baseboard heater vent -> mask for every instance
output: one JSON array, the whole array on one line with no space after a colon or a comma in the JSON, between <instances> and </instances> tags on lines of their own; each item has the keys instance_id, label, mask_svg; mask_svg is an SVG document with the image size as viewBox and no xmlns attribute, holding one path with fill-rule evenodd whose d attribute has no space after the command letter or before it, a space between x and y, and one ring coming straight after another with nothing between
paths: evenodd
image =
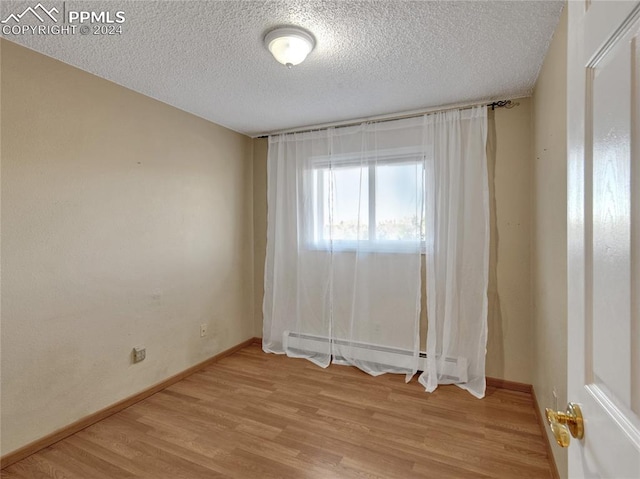
<instances>
[{"instance_id":1,"label":"baseboard heater vent","mask_svg":"<svg viewBox=\"0 0 640 479\"><path fill-rule=\"evenodd\" d=\"M334 362L341 363L345 362L345 358L340 355L341 346L351 347L350 354L352 358L359 361L377 363L387 367L391 370L411 370L413 363L413 351L400 348L362 342L345 340L342 339L296 332L285 331L283 335L283 348L288 354L297 357L316 354L325 354L331 350ZM441 373L441 377L448 380L452 383L465 383L468 379L467 369L468 365L467 358L461 357L447 357L439 359L439 369ZM418 370L425 371L427 362L427 355L424 351L419 353Z\"/></svg>"}]
</instances>

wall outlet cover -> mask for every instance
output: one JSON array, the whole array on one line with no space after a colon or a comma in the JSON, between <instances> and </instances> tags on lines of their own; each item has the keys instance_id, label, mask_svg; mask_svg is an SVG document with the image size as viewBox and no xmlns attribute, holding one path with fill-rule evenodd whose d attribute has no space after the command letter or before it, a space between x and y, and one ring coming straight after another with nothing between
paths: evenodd
<instances>
[{"instance_id":1,"label":"wall outlet cover","mask_svg":"<svg viewBox=\"0 0 640 479\"><path fill-rule=\"evenodd\" d=\"M133 351L133 362L136 363L143 361L146 357L146 349L144 348L134 348Z\"/></svg>"}]
</instances>

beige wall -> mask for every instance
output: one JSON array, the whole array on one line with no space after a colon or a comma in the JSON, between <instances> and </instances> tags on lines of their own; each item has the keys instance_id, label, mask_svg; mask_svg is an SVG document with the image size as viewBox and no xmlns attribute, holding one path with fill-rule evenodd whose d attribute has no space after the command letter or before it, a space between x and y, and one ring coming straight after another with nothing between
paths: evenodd
<instances>
[{"instance_id":1,"label":"beige wall","mask_svg":"<svg viewBox=\"0 0 640 479\"><path fill-rule=\"evenodd\" d=\"M255 336L262 337L262 310L264 291L264 278L267 232L267 162L268 140L263 138L253 140L253 208L255 237L254 238L254 292L254 320Z\"/></svg>"},{"instance_id":2,"label":"beige wall","mask_svg":"<svg viewBox=\"0 0 640 479\"><path fill-rule=\"evenodd\" d=\"M520 104L510 109L501 108L489 113L488 151L491 219L491 239L489 285L488 337L486 375L526 383L532 382L531 307L531 276L530 271L531 225L531 151L532 103L530 97L513 100Z\"/></svg>"},{"instance_id":3,"label":"beige wall","mask_svg":"<svg viewBox=\"0 0 640 479\"><path fill-rule=\"evenodd\" d=\"M139 391L254 335L253 310L252 141L248 138L14 44L1 41L2 260L2 454L6 454L61 427ZM146 361L133 365L130 359L133 346L146 346ZM208 324L208 335L200 339L199 324Z\"/></svg>"},{"instance_id":4,"label":"beige wall","mask_svg":"<svg viewBox=\"0 0 640 479\"><path fill-rule=\"evenodd\" d=\"M557 391L559 409L567 405L567 234L566 221L567 182L566 89L567 54L567 8L565 8L549 49L534 91L533 194L532 263L532 274L534 365L533 382L540 408L554 407L553 388ZM560 448L547 430L561 477L567 478L567 450Z\"/></svg>"},{"instance_id":5,"label":"beige wall","mask_svg":"<svg viewBox=\"0 0 640 479\"><path fill-rule=\"evenodd\" d=\"M531 125L532 103L530 98L517 99L519 106L512 109L498 109L489 114L489 162L492 215L491 271L489 293L489 338L487 362L487 374L491 376L529 383L532 379L530 242L531 228ZM261 337L263 280L266 239L266 169L267 143L265 139L255 139L254 144L254 226L256 235L255 252L255 310L257 331ZM422 334L424 339L425 328L423 323Z\"/></svg>"}]
</instances>

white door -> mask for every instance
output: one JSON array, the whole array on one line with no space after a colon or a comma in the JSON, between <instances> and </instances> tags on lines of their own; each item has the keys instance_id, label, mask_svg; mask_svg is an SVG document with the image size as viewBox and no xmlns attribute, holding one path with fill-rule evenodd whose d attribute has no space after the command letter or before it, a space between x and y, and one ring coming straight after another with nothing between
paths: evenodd
<instances>
[{"instance_id":1,"label":"white door","mask_svg":"<svg viewBox=\"0 0 640 479\"><path fill-rule=\"evenodd\" d=\"M569 477L574 478L640 478L640 1L598 1L569 1L568 74L568 348L568 400L580 404L585 423L584 439L572 439L569 449Z\"/></svg>"}]
</instances>

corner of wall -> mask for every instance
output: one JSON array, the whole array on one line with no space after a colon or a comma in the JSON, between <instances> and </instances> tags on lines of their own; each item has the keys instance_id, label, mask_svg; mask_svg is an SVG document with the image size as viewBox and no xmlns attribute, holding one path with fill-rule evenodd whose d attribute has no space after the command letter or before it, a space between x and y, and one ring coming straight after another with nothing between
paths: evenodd
<instances>
[{"instance_id":1,"label":"corner of wall","mask_svg":"<svg viewBox=\"0 0 640 479\"><path fill-rule=\"evenodd\" d=\"M262 322L263 318L262 305L264 290L264 270L266 250L267 215L267 161L268 143L266 138L254 138L252 142L253 192L254 262L254 294L253 298L254 306L254 335L262 338Z\"/></svg>"},{"instance_id":2,"label":"corner of wall","mask_svg":"<svg viewBox=\"0 0 640 479\"><path fill-rule=\"evenodd\" d=\"M566 133L567 87L567 8L565 7L547 53L534 90L533 105L533 137L532 160L533 169L532 214L532 248L531 253L533 350L533 384L542 418L546 407L562 407L567 401L567 247L567 137ZM568 464L567 451L557 445L551 433L546 430L560 478L568 477Z\"/></svg>"},{"instance_id":3,"label":"corner of wall","mask_svg":"<svg viewBox=\"0 0 640 479\"><path fill-rule=\"evenodd\" d=\"M510 109L497 109L490 113L487 146L489 181L491 242L488 296L489 301L488 318L488 337L486 371L487 376L530 384L532 380L531 311L530 283L531 213L531 118L532 98L520 98L515 101L518 105Z\"/></svg>"}]
</instances>

